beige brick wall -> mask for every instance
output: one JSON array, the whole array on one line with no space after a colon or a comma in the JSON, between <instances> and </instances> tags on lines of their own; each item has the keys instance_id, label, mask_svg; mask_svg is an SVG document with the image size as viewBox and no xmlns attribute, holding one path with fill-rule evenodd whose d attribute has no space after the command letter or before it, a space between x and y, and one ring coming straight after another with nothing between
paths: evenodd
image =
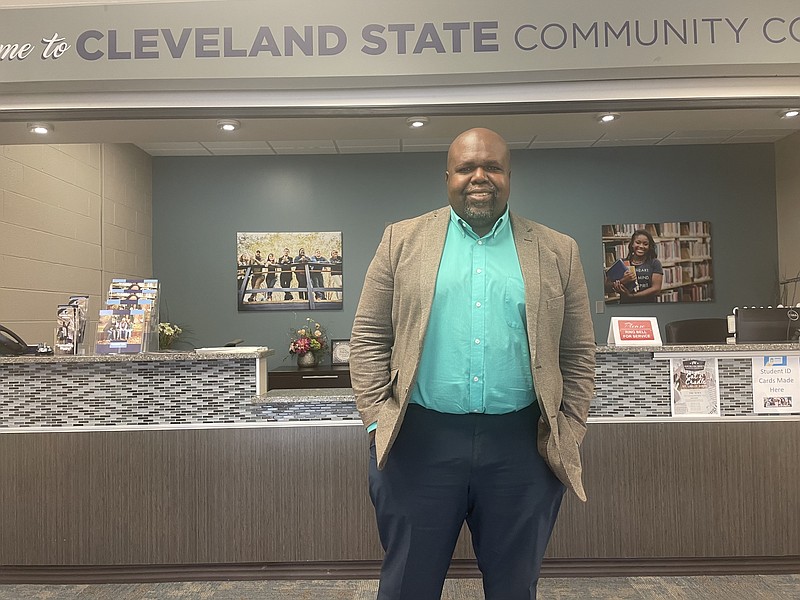
<instances>
[{"instance_id":1,"label":"beige brick wall","mask_svg":"<svg viewBox=\"0 0 800 600\"><path fill-rule=\"evenodd\" d=\"M56 307L74 294L90 294L89 317L95 322L111 277L152 277L152 173L150 156L134 146L125 144L76 144L72 145L30 145L0 146L0 322L18 333L29 343L44 341L52 344ZM93 331L87 337L91 346Z\"/></svg>"},{"instance_id":2,"label":"beige brick wall","mask_svg":"<svg viewBox=\"0 0 800 600\"><path fill-rule=\"evenodd\" d=\"M778 234L779 270L781 280L800 276L800 245L798 245L798 236L800 232L800 133L796 133L776 143L776 183ZM788 292L788 301L800 302L800 284L784 286L784 291Z\"/></svg>"}]
</instances>

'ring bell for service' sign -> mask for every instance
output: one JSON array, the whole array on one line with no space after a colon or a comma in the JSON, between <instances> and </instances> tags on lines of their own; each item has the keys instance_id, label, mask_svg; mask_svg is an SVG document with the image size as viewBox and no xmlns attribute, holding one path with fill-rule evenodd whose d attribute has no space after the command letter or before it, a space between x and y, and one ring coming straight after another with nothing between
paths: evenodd
<instances>
[{"instance_id":1,"label":"'ring bell for service' sign","mask_svg":"<svg viewBox=\"0 0 800 600\"><path fill-rule=\"evenodd\" d=\"M720 417L718 366L716 358L702 359L671 359L670 364L672 376L671 390L672 417Z\"/></svg>"},{"instance_id":2,"label":"'ring bell for service' sign","mask_svg":"<svg viewBox=\"0 0 800 600\"><path fill-rule=\"evenodd\" d=\"M774 355L752 358L752 369L754 412L758 414L769 414L796 413L800 412L800 382L797 377L800 372L800 356Z\"/></svg>"},{"instance_id":3,"label":"'ring bell for service' sign","mask_svg":"<svg viewBox=\"0 0 800 600\"><path fill-rule=\"evenodd\" d=\"M609 330L607 342L609 346L661 346L662 344L657 319L656 317L612 317L609 326Z\"/></svg>"}]
</instances>

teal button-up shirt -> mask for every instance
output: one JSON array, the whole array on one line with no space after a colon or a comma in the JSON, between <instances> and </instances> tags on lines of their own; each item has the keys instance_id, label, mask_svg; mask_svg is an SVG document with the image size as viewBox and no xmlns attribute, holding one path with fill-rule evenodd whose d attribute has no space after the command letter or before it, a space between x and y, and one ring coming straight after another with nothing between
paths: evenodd
<instances>
[{"instance_id":1,"label":"teal button-up shirt","mask_svg":"<svg viewBox=\"0 0 800 600\"><path fill-rule=\"evenodd\" d=\"M522 409L535 402L526 325L524 285L507 209L490 232L481 238L452 210L437 278L431 314L420 362L417 380L410 397L410 401L439 412L504 414Z\"/></svg>"}]
</instances>

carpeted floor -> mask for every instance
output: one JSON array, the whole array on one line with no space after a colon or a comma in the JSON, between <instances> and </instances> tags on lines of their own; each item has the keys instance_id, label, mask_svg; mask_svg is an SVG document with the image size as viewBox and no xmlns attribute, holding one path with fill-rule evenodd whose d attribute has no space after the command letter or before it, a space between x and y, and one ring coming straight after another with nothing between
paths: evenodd
<instances>
[{"instance_id":1,"label":"carpeted floor","mask_svg":"<svg viewBox=\"0 0 800 600\"><path fill-rule=\"evenodd\" d=\"M270 600L374 600L377 584L375 580L357 581L326 580L322 581L255 581L74 585L0 585L0 600ZM551 578L540 580L538 600L800 600L800 574L796 575L687 577L587 578L562 579ZM473 579L447 580L442 600L483 600L480 581Z\"/></svg>"}]
</instances>

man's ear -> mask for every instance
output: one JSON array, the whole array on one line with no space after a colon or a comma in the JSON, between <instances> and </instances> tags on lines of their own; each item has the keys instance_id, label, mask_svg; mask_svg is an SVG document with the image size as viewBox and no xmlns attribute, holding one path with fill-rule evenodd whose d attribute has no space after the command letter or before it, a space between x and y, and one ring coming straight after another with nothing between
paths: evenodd
<instances>
[{"instance_id":1,"label":"man's ear","mask_svg":"<svg viewBox=\"0 0 800 600\"><path fill-rule=\"evenodd\" d=\"M449 179L449 171L446 170L445 173L445 181L447 182Z\"/></svg>"}]
</instances>

